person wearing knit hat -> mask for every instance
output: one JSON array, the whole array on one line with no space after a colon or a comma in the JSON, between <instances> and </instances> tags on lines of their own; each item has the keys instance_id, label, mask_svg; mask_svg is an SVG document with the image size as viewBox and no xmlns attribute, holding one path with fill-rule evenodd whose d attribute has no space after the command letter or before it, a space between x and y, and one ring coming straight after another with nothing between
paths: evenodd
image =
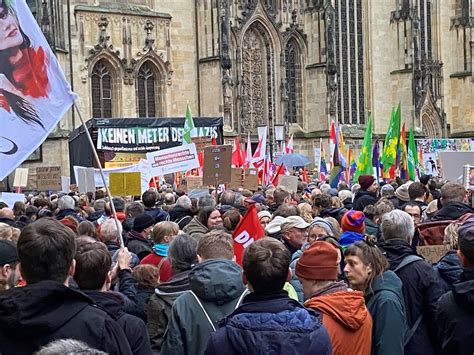
<instances>
[{"instance_id":1,"label":"person wearing knit hat","mask_svg":"<svg viewBox=\"0 0 474 355\"><path fill-rule=\"evenodd\" d=\"M340 245L344 249L346 248L355 242L361 240L363 240L365 231L365 217L364 213L360 211L351 210L345 213L341 221L341 227L343 232L339 240Z\"/></svg>"},{"instance_id":2,"label":"person wearing knit hat","mask_svg":"<svg viewBox=\"0 0 474 355\"><path fill-rule=\"evenodd\" d=\"M358 179L359 184L360 188L355 195L353 203L353 209L355 210L362 211L368 205L374 205L377 201L377 193L378 187L377 182L372 175L361 175Z\"/></svg>"},{"instance_id":3,"label":"person wearing knit hat","mask_svg":"<svg viewBox=\"0 0 474 355\"><path fill-rule=\"evenodd\" d=\"M0 293L14 287L17 283L20 278L19 263L19 258L17 252L16 246L12 242L5 240L0 240L0 265L1 269L0 276Z\"/></svg>"},{"instance_id":4,"label":"person wearing knit hat","mask_svg":"<svg viewBox=\"0 0 474 355\"><path fill-rule=\"evenodd\" d=\"M301 248L306 240L307 234L307 228L311 225L304 221L302 217L296 216L290 216L285 219L285 221L281 224L282 240L285 245L292 255Z\"/></svg>"},{"instance_id":5,"label":"person wearing knit hat","mask_svg":"<svg viewBox=\"0 0 474 355\"><path fill-rule=\"evenodd\" d=\"M319 217L315 217L312 221L310 225L309 229L311 233L318 233L316 234L321 235L323 234L327 236L334 237L335 234L334 229L330 222L329 223L326 219Z\"/></svg>"},{"instance_id":6,"label":"person wearing knit hat","mask_svg":"<svg viewBox=\"0 0 474 355\"><path fill-rule=\"evenodd\" d=\"M264 230L270 222L271 218L271 213L265 210L263 211L258 212L258 218L261 225Z\"/></svg>"},{"instance_id":7,"label":"person wearing knit hat","mask_svg":"<svg viewBox=\"0 0 474 355\"><path fill-rule=\"evenodd\" d=\"M306 300L303 306L313 309L322 314L322 320L331 338L333 354L369 354L371 347L372 319L365 304L363 292L348 289L344 281L338 281L338 271L339 255L337 249L330 243L323 241L316 241L307 249L303 252L296 265L296 274L301 282Z\"/></svg>"},{"instance_id":8,"label":"person wearing knit hat","mask_svg":"<svg viewBox=\"0 0 474 355\"><path fill-rule=\"evenodd\" d=\"M155 219L151 216L146 213L139 215L134 219L132 231L127 234L128 242L127 246L130 252L136 254L139 258L141 260L149 254L153 252L152 243L149 237L154 225Z\"/></svg>"},{"instance_id":9,"label":"person wearing knit hat","mask_svg":"<svg viewBox=\"0 0 474 355\"><path fill-rule=\"evenodd\" d=\"M408 191L409 187L412 182L408 182L398 187L395 192L395 196L398 198L399 202L399 206L401 206L406 202L410 201L410 197Z\"/></svg>"}]
</instances>

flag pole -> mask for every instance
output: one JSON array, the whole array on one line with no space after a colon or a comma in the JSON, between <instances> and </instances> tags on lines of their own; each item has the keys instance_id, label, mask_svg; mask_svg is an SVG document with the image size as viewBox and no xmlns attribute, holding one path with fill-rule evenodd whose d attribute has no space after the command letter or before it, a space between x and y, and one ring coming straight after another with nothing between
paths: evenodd
<instances>
[{"instance_id":1,"label":"flag pole","mask_svg":"<svg viewBox=\"0 0 474 355\"><path fill-rule=\"evenodd\" d=\"M82 125L84 129L90 145L91 146L96 163L99 168L100 174L105 188L110 200L110 206L114 217L115 223L117 230L118 235L119 233L119 239L121 248L124 248L124 242L122 234L118 232L120 230L116 212L115 207L113 203L113 198L110 192L109 186L106 181L102 166L92 139L92 138L83 118L81 112L77 106L75 100L73 105L77 112Z\"/></svg>"}]
</instances>

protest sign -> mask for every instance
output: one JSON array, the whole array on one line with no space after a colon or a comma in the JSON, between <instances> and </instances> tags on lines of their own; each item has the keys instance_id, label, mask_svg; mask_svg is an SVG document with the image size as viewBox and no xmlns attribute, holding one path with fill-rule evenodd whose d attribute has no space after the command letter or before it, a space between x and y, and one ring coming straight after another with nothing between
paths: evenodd
<instances>
[{"instance_id":1,"label":"protest sign","mask_svg":"<svg viewBox=\"0 0 474 355\"><path fill-rule=\"evenodd\" d=\"M198 153L203 152L205 148L212 145L212 138L210 137L191 137L191 142L195 144L196 146L196 150Z\"/></svg>"},{"instance_id":2,"label":"protest sign","mask_svg":"<svg viewBox=\"0 0 474 355\"><path fill-rule=\"evenodd\" d=\"M291 193L297 192L298 177L294 176L280 175L279 180L278 187L282 187Z\"/></svg>"},{"instance_id":3,"label":"protest sign","mask_svg":"<svg viewBox=\"0 0 474 355\"><path fill-rule=\"evenodd\" d=\"M61 167L36 167L36 184L38 190L47 191L51 190L54 191L59 191L62 189L61 180Z\"/></svg>"},{"instance_id":4,"label":"protest sign","mask_svg":"<svg viewBox=\"0 0 474 355\"><path fill-rule=\"evenodd\" d=\"M140 172L115 172L109 174L109 186L110 192L112 196L137 196L141 195L141 176Z\"/></svg>"},{"instance_id":5,"label":"protest sign","mask_svg":"<svg viewBox=\"0 0 474 355\"><path fill-rule=\"evenodd\" d=\"M188 190L199 189L203 187L203 178L198 176L189 176L186 178L187 184L187 186Z\"/></svg>"},{"instance_id":6,"label":"protest sign","mask_svg":"<svg viewBox=\"0 0 474 355\"><path fill-rule=\"evenodd\" d=\"M257 190L258 184L258 173L257 169L245 169L244 179L243 184L243 188L248 190L255 191Z\"/></svg>"},{"instance_id":7,"label":"protest sign","mask_svg":"<svg viewBox=\"0 0 474 355\"><path fill-rule=\"evenodd\" d=\"M183 171L187 171L199 167L199 163L196 150L195 144L193 143L157 151L146 154L152 176L162 176L176 172Z\"/></svg>"},{"instance_id":8,"label":"protest sign","mask_svg":"<svg viewBox=\"0 0 474 355\"><path fill-rule=\"evenodd\" d=\"M27 168L17 168L16 170L15 168L15 173L13 185L15 187L26 187L28 183L28 177L29 169Z\"/></svg>"},{"instance_id":9,"label":"protest sign","mask_svg":"<svg viewBox=\"0 0 474 355\"><path fill-rule=\"evenodd\" d=\"M219 146L212 146L204 148L204 157L203 180L203 185L215 185L229 183L231 180L231 171L232 149L232 145L223 145Z\"/></svg>"},{"instance_id":10,"label":"protest sign","mask_svg":"<svg viewBox=\"0 0 474 355\"><path fill-rule=\"evenodd\" d=\"M464 166L468 164L474 166L474 152L440 152L438 153L444 179L458 182L463 183Z\"/></svg>"},{"instance_id":11,"label":"protest sign","mask_svg":"<svg viewBox=\"0 0 474 355\"><path fill-rule=\"evenodd\" d=\"M432 264L436 263L445 255L448 250L449 252L449 246L445 245L431 245L429 246L417 246L416 250L418 254L424 258L428 263Z\"/></svg>"},{"instance_id":12,"label":"protest sign","mask_svg":"<svg viewBox=\"0 0 474 355\"><path fill-rule=\"evenodd\" d=\"M85 192L83 193L91 192L95 192L94 168L87 168L81 167L77 169L77 184L79 192Z\"/></svg>"},{"instance_id":13,"label":"protest sign","mask_svg":"<svg viewBox=\"0 0 474 355\"><path fill-rule=\"evenodd\" d=\"M61 176L61 190L62 192L67 193L69 192L70 182L71 181L70 177L65 176Z\"/></svg>"},{"instance_id":14,"label":"protest sign","mask_svg":"<svg viewBox=\"0 0 474 355\"><path fill-rule=\"evenodd\" d=\"M243 183L244 175L243 176L244 170L241 168L231 168L231 178L229 183L227 187L230 189L237 189L242 188Z\"/></svg>"},{"instance_id":15,"label":"protest sign","mask_svg":"<svg viewBox=\"0 0 474 355\"><path fill-rule=\"evenodd\" d=\"M13 208L14 204L14 203L18 201L25 202L25 195L21 193L13 193L3 192L2 191L0 200L8 205L9 208Z\"/></svg>"}]
</instances>

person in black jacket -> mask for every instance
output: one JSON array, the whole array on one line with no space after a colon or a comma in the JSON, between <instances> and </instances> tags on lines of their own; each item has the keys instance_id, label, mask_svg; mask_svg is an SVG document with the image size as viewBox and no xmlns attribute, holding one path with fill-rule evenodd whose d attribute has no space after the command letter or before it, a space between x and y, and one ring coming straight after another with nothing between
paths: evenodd
<instances>
[{"instance_id":1,"label":"person in black jacket","mask_svg":"<svg viewBox=\"0 0 474 355\"><path fill-rule=\"evenodd\" d=\"M74 274L75 237L72 231L57 221L50 218L42 218L23 229L17 244L22 276L28 286L8 290L0 295L0 351L3 355L14 354L31 354L54 339L70 338L82 341L94 348L112 354L132 354L127 338L114 317L101 308L96 306L92 300L84 294L67 288L68 278Z\"/></svg>"},{"instance_id":2,"label":"person in black jacket","mask_svg":"<svg viewBox=\"0 0 474 355\"><path fill-rule=\"evenodd\" d=\"M176 203L169 213L170 217L170 220L178 224L181 231L193 218L192 203L188 196L184 195L176 199Z\"/></svg>"},{"instance_id":3,"label":"person in black jacket","mask_svg":"<svg viewBox=\"0 0 474 355\"><path fill-rule=\"evenodd\" d=\"M154 224L162 221L169 220L169 216L167 212L160 208L155 206L158 200L158 193L153 190L148 190L143 193L142 197L142 201L145 207L144 209L144 213L154 218Z\"/></svg>"},{"instance_id":4,"label":"person in black jacket","mask_svg":"<svg viewBox=\"0 0 474 355\"><path fill-rule=\"evenodd\" d=\"M375 179L372 175L361 175L358 179L358 183L360 184L360 188L355 195L353 203L353 209L355 210L362 211L368 205L374 205L377 201L377 191L378 187L377 183Z\"/></svg>"},{"instance_id":5,"label":"person in black jacket","mask_svg":"<svg viewBox=\"0 0 474 355\"><path fill-rule=\"evenodd\" d=\"M435 321L436 303L444 292L440 285L437 275L429 264L416 254L410 245L414 232L414 224L410 215L400 210L394 210L384 215L382 219L381 228L382 234L385 241L379 245L390 263L390 270L394 271L403 283L403 295L406 307L407 322L410 330L408 339L405 348L405 354L436 354L436 325Z\"/></svg>"},{"instance_id":6,"label":"person in black jacket","mask_svg":"<svg viewBox=\"0 0 474 355\"><path fill-rule=\"evenodd\" d=\"M474 307L474 217L469 217L458 230L459 240L459 247L458 254L463 266L463 270L460 282L453 285L453 290L443 295L439 300L435 319L438 326L438 337L440 342L442 354L449 354L470 355L474 353L474 315L473 311Z\"/></svg>"},{"instance_id":7,"label":"person in black jacket","mask_svg":"<svg viewBox=\"0 0 474 355\"><path fill-rule=\"evenodd\" d=\"M154 225L154 219L150 216L146 214L143 214L138 216L134 219L133 228L127 235L127 246L130 251L138 256L141 261L144 257L153 252L152 243L149 237Z\"/></svg>"},{"instance_id":8,"label":"person in black jacket","mask_svg":"<svg viewBox=\"0 0 474 355\"><path fill-rule=\"evenodd\" d=\"M111 273L112 259L105 245L100 242L91 242L87 239L83 239L79 238L78 245L75 257L76 263L74 278L80 289L97 304L110 314L117 318L117 322L124 332L130 345L133 354L139 354L146 355L152 353L149 336L144 321L132 315L125 312L126 299L121 293L109 291L111 283ZM131 273L130 266L131 256L126 248L120 251L117 262L118 269Z\"/></svg>"},{"instance_id":9,"label":"person in black jacket","mask_svg":"<svg viewBox=\"0 0 474 355\"><path fill-rule=\"evenodd\" d=\"M465 203L467 200L467 193L465 188L462 184L455 182L449 182L441 187L441 196L439 202L441 203L442 207L431 217L430 221L455 220L467 213L474 213L474 209Z\"/></svg>"}]
</instances>

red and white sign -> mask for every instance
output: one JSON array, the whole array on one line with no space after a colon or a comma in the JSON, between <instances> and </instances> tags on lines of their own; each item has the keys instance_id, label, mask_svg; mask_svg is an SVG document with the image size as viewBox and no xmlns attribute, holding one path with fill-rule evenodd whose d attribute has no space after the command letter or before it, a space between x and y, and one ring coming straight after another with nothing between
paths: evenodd
<instances>
[{"instance_id":1,"label":"red and white sign","mask_svg":"<svg viewBox=\"0 0 474 355\"><path fill-rule=\"evenodd\" d=\"M255 205L250 205L246 213L237 226L233 233L234 245L234 254L236 257L236 262L240 265L242 265L242 260L245 249L246 248L255 241L260 239L265 236L264 230L259 221Z\"/></svg>"},{"instance_id":2,"label":"red and white sign","mask_svg":"<svg viewBox=\"0 0 474 355\"><path fill-rule=\"evenodd\" d=\"M180 171L185 171L200 167L195 144L192 143L167 149L160 150L155 152L147 153L147 158L152 176L162 176Z\"/></svg>"}]
</instances>

